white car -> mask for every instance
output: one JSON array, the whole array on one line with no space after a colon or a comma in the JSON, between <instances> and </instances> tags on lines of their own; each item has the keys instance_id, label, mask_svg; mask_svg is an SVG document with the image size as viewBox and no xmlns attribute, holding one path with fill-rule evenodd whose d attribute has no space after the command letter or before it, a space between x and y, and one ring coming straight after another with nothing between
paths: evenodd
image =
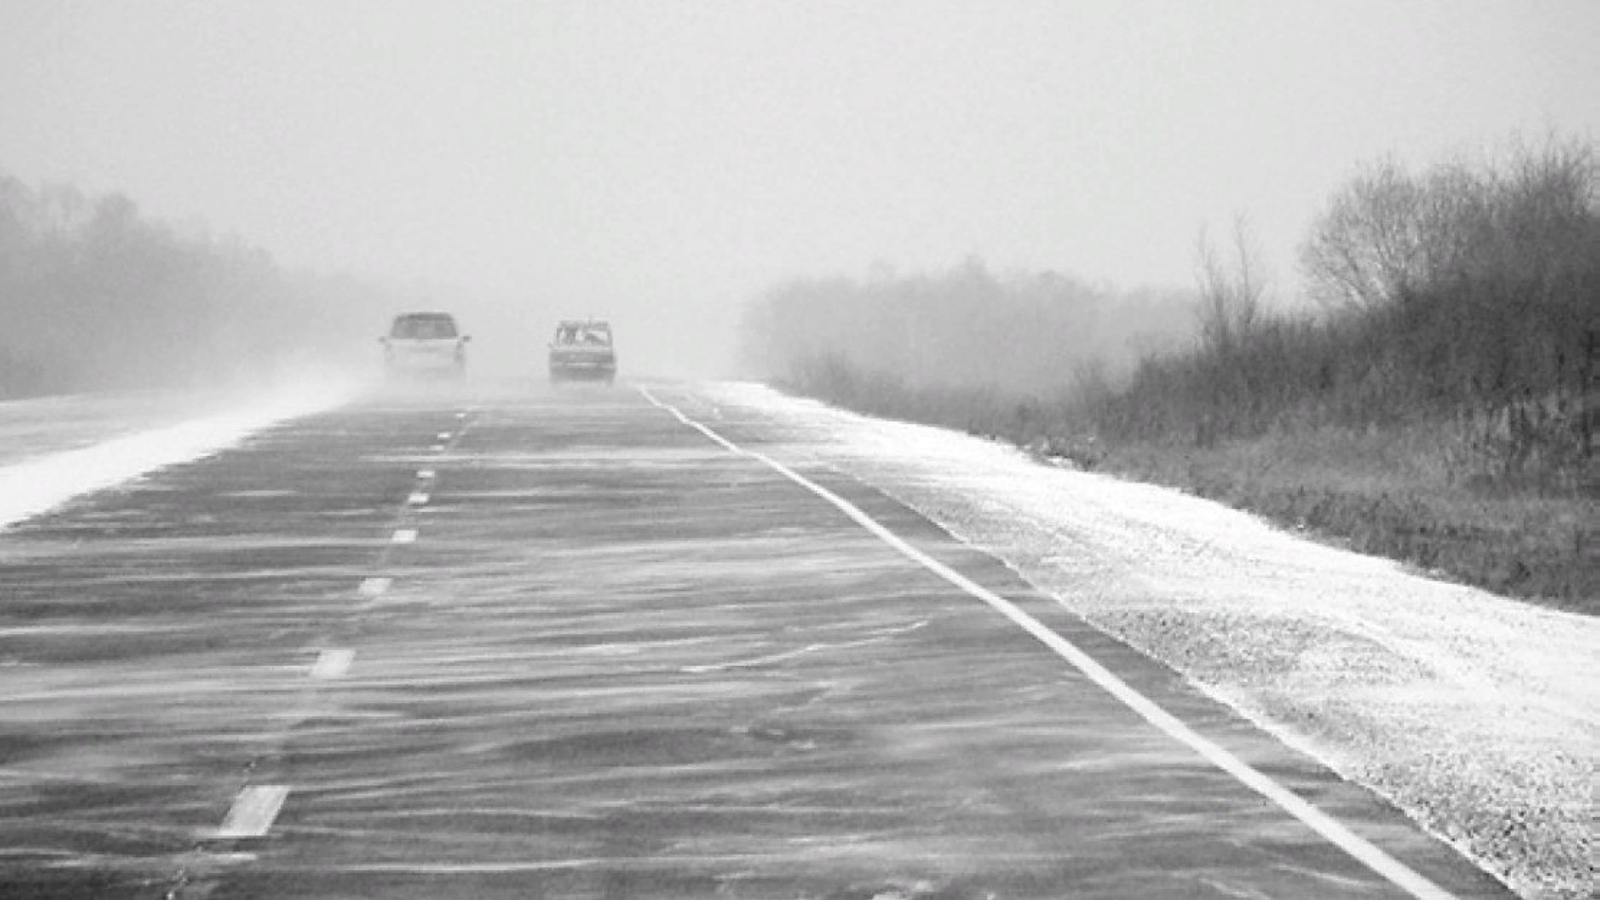
<instances>
[{"instance_id":1,"label":"white car","mask_svg":"<svg viewBox=\"0 0 1600 900\"><path fill-rule=\"evenodd\" d=\"M458 379L465 376L465 346L471 337L460 334L452 315L440 312L413 312L400 315L395 318L387 336L379 339L385 348L385 370L390 377L432 377Z\"/></svg>"}]
</instances>

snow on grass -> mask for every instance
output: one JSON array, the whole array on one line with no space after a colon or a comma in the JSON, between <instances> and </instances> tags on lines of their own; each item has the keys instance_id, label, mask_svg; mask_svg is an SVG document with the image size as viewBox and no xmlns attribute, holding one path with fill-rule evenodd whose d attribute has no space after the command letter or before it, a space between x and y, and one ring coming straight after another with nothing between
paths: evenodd
<instances>
[{"instance_id":1,"label":"snow on grass","mask_svg":"<svg viewBox=\"0 0 1600 900\"><path fill-rule=\"evenodd\" d=\"M47 511L75 497L110 488L160 468L204 457L234 444L253 433L277 423L337 406L356 396L355 383L321 382L280 387L272 392L236 399L225 412L210 411L198 418L129 433L73 449L31 456L0 466L0 529Z\"/></svg>"},{"instance_id":2,"label":"snow on grass","mask_svg":"<svg viewBox=\"0 0 1600 900\"><path fill-rule=\"evenodd\" d=\"M1207 692L1353 781L1368 785L1529 898L1589 897L1593 771L1600 734L1600 619L1538 607L1419 576L1392 562L1309 541L1248 514L1168 489L1040 465L1016 449L950 431L859 416L751 384L723 384L702 391L721 427L755 417L789 437L788 447L766 448L785 461L827 464L886 491L975 546L991 551L1086 620L1178 670Z\"/></svg>"}]
</instances>

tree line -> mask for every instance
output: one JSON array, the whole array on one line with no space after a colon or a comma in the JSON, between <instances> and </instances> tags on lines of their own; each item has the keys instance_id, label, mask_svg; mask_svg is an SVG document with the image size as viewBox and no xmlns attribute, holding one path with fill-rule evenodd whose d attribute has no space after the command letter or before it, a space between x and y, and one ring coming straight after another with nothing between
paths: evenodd
<instances>
[{"instance_id":1,"label":"tree line","mask_svg":"<svg viewBox=\"0 0 1600 900\"><path fill-rule=\"evenodd\" d=\"M1124 292L1053 272L995 274L976 258L943 273L896 276L880 266L866 278L794 279L772 288L746 306L741 341L744 369L759 377L805 382L850 371L879 382L898 381L908 390L978 390L1003 395L1039 395L1057 392L1066 379L1097 381L1123 379L1141 356L1181 342L1193 331L1192 297L1185 291L1147 288Z\"/></svg>"},{"instance_id":2,"label":"tree line","mask_svg":"<svg viewBox=\"0 0 1600 900\"><path fill-rule=\"evenodd\" d=\"M1245 256L1201 279L1203 340L1187 352L1146 361L1124 391L1084 399L1094 425L1122 438L1191 439L1200 444L1304 427L1387 428L1422 422L1448 425L1459 442L1459 475L1518 479L1570 489L1584 476L1592 453L1600 330L1600 162L1591 143L1553 141L1540 148L1519 148L1500 160L1440 163L1415 173L1388 159L1364 166L1328 201L1301 247L1301 264L1319 314L1259 315Z\"/></svg>"},{"instance_id":3,"label":"tree line","mask_svg":"<svg viewBox=\"0 0 1600 900\"><path fill-rule=\"evenodd\" d=\"M388 302L381 289L351 279L287 272L262 251L235 240L185 234L142 215L134 202L119 193L90 198L71 186L32 186L0 173L0 397L119 388L210 385L242 378L257 378L299 361L348 359L353 348L364 347Z\"/></svg>"}]
</instances>

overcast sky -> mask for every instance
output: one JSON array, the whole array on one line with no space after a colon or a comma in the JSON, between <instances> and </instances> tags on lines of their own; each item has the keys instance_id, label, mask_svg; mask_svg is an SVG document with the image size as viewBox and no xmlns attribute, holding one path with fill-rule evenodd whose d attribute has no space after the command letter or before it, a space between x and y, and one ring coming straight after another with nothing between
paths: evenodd
<instances>
[{"instance_id":1,"label":"overcast sky","mask_svg":"<svg viewBox=\"0 0 1600 900\"><path fill-rule=\"evenodd\" d=\"M450 2L239 0L192 2L0 0L0 168L24 179L127 192L148 214L238 235L289 265L445 285L480 302L528 304L543 340L545 310L606 313L662 344L671 329L717 331L742 299L791 274L862 273L879 260L901 271L947 268L976 253L995 270L1050 269L1121 285L1190 283L1198 228L1224 231L1239 212L1252 219L1281 291L1297 289L1292 253L1319 206L1358 162L1389 154L1416 165L1523 135L1600 136L1600 2L1586 0L1133 2L1129 0L824 2L734 0ZM717 352L686 341L676 354Z\"/></svg>"}]
</instances>

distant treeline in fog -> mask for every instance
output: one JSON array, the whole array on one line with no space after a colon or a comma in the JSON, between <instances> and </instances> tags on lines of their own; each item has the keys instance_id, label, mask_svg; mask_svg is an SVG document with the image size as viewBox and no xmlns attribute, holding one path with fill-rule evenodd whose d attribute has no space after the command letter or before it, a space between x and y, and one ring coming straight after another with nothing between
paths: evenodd
<instances>
[{"instance_id":1,"label":"distant treeline in fog","mask_svg":"<svg viewBox=\"0 0 1600 900\"><path fill-rule=\"evenodd\" d=\"M845 278L797 279L771 289L747 306L740 340L745 371L837 399L868 405L875 412L910 415L902 406L927 400L937 407L945 394L962 394L977 408L1006 402L1004 398L1057 396L1067 388L1123 382L1140 359L1187 342L1196 330L1195 302L1192 292L1150 289L1122 292L1055 273L996 275L974 258L947 272L896 277L880 270L863 280Z\"/></svg>"},{"instance_id":2,"label":"distant treeline in fog","mask_svg":"<svg viewBox=\"0 0 1600 900\"><path fill-rule=\"evenodd\" d=\"M284 272L266 253L231 240L185 234L141 215L134 202L119 194L91 197L65 186L32 187L0 173L0 397L118 388L212 385L241 378L259 378L296 363L350 357L352 348L367 350L377 321L389 305L377 289L344 279Z\"/></svg>"}]
</instances>

